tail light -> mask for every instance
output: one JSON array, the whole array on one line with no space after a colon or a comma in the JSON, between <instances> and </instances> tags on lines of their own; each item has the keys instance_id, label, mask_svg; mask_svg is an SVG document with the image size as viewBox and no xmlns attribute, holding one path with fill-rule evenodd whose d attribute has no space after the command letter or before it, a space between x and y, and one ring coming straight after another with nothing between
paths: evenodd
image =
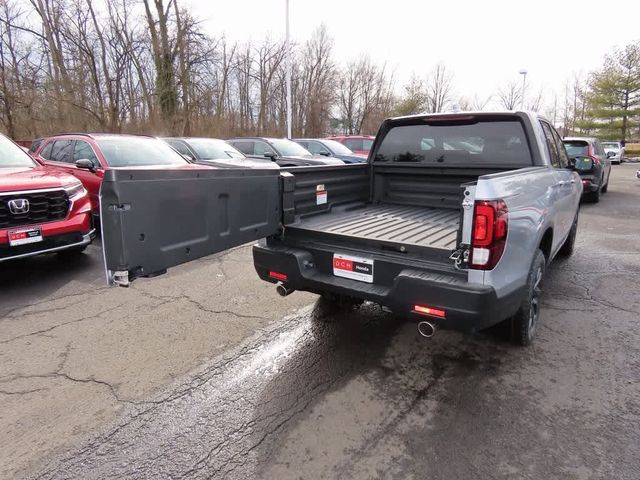
<instances>
[{"instance_id":1,"label":"tail light","mask_svg":"<svg viewBox=\"0 0 640 480\"><path fill-rule=\"evenodd\" d=\"M596 165L600 165L600 161L595 154L595 152L592 146L590 145L589 144L588 150L588 154L589 156L592 160L595 166Z\"/></svg>"},{"instance_id":2,"label":"tail light","mask_svg":"<svg viewBox=\"0 0 640 480\"><path fill-rule=\"evenodd\" d=\"M283 281L287 281L288 280L288 276L285 274L280 272L270 271L269 273L269 277L272 278Z\"/></svg>"},{"instance_id":3,"label":"tail light","mask_svg":"<svg viewBox=\"0 0 640 480\"><path fill-rule=\"evenodd\" d=\"M470 261L470 267L483 270L489 270L495 267L503 254L508 230L508 212L506 204L503 200L495 200L491 201L476 201L475 203Z\"/></svg>"},{"instance_id":4,"label":"tail light","mask_svg":"<svg viewBox=\"0 0 640 480\"><path fill-rule=\"evenodd\" d=\"M424 315L436 317L444 319L446 318L446 310L439 309L432 307L420 305L414 305L413 312Z\"/></svg>"}]
</instances>

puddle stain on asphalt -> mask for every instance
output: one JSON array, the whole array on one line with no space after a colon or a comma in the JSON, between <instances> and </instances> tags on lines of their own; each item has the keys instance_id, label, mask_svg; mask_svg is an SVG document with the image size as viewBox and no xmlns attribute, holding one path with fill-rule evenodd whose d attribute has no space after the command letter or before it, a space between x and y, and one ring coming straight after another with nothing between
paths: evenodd
<instances>
[{"instance_id":1,"label":"puddle stain on asphalt","mask_svg":"<svg viewBox=\"0 0 640 480\"><path fill-rule=\"evenodd\" d=\"M89 478L153 476L203 478L207 477L242 478L255 473L277 444L271 439L295 417L324 394L349 378L375 366L382 356L395 332L403 325L397 318L372 305L366 305L358 310L337 314L327 312L320 302L257 334L235 350L193 374L188 380L168 390L155 400L132 406L121 423L104 431L81 449L70 453L52 463L36 478ZM330 314L333 323L323 322Z\"/></svg>"}]
</instances>

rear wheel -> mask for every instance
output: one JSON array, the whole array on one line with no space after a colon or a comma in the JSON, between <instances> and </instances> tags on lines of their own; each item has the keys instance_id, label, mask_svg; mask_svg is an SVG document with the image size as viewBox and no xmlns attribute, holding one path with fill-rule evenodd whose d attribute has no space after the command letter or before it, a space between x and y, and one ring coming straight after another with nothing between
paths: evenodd
<instances>
[{"instance_id":1,"label":"rear wheel","mask_svg":"<svg viewBox=\"0 0 640 480\"><path fill-rule=\"evenodd\" d=\"M535 256L528 276L526 288L527 294L518 311L511 319L513 339L516 344L522 346L526 346L530 345L537 329L540 311L540 306L541 288L545 270L545 257L541 250L538 250Z\"/></svg>"},{"instance_id":2,"label":"rear wheel","mask_svg":"<svg viewBox=\"0 0 640 480\"><path fill-rule=\"evenodd\" d=\"M593 203L597 203L600 201L600 197L602 186L602 184L600 184L595 192L591 192L589 195L589 200Z\"/></svg>"},{"instance_id":3,"label":"rear wheel","mask_svg":"<svg viewBox=\"0 0 640 480\"><path fill-rule=\"evenodd\" d=\"M574 250L575 241L577 233L578 221L578 213L577 211L570 231L568 236L558 252L558 254L562 256L567 257L571 256Z\"/></svg>"}]
</instances>

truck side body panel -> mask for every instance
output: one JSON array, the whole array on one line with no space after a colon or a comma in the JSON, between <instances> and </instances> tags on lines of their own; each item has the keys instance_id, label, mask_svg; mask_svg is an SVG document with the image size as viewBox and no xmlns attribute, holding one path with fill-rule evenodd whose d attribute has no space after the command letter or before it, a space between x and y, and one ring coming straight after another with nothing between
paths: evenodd
<instances>
[{"instance_id":1,"label":"truck side body panel","mask_svg":"<svg viewBox=\"0 0 640 480\"><path fill-rule=\"evenodd\" d=\"M551 229L553 233L552 253L556 252L568 234L571 224L563 220L563 213L568 210L571 214L571 221L579 200L579 182L560 185L557 176L566 176L570 179L575 172L556 172L550 167L534 167L501 174L479 177L476 189L476 199L488 200L501 199L505 201L509 214L507 247L497 266L491 271L469 269L469 281L492 286L500 298L524 286L534 256L547 229Z\"/></svg>"}]
</instances>

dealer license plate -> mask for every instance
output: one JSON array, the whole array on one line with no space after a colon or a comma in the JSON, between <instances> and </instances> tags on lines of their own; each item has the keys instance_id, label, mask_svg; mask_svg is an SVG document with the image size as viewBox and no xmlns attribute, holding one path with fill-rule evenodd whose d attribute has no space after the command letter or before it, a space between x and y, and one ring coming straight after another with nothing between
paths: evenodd
<instances>
[{"instance_id":1,"label":"dealer license plate","mask_svg":"<svg viewBox=\"0 0 640 480\"><path fill-rule=\"evenodd\" d=\"M339 254L335 253L333 257L333 275L369 283L373 283L373 274L374 262L372 259L347 255Z\"/></svg>"},{"instance_id":2,"label":"dealer license plate","mask_svg":"<svg viewBox=\"0 0 640 480\"><path fill-rule=\"evenodd\" d=\"M41 229L38 227L32 227L23 229L10 231L8 232L9 242L10 246L17 246L39 242L43 240Z\"/></svg>"}]
</instances>

